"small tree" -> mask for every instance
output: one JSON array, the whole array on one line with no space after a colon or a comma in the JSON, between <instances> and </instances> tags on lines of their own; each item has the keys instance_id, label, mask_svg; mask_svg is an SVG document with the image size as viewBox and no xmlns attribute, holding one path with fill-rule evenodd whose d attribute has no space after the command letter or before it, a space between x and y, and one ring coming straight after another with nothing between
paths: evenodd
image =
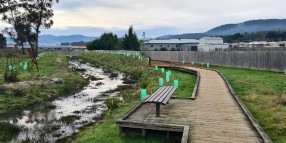
<instances>
[{"instance_id":1,"label":"small tree","mask_svg":"<svg viewBox=\"0 0 286 143\"><path fill-rule=\"evenodd\" d=\"M140 49L140 44L139 42L136 34L133 30L133 26L132 25L129 27L128 34L125 34L125 36L123 40L123 48L126 50L130 50L139 51Z\"/></svg>"},{"instance_id":2,"label":"small tree","mask_svg":"<svg viewBox=\"0 0 286 143\"><path fill-rule=\"evenodd\" d=\"M2 49L6 48L7 45L6 40L6 39L3 34L0 33L0 49Z\"/></svg>"},{"instance_id":3,"label":"small tree","mask_svg":"<svg viewBox=\"0 0 286 143\"><path fill-rule=\"evenodd\" d=\"M55 2L58 2L58 0L1 0L0 3L0 14L2 14L2 21L6 22L6 23L10 24L17 34L17 35L21 35L29 44L33 52L37 57L38 54L38 41L41 27L42 28L49 28L53 25L54 21L50 19L53 17L53 13L52 6Z\"/></svg>"}]
</instances>

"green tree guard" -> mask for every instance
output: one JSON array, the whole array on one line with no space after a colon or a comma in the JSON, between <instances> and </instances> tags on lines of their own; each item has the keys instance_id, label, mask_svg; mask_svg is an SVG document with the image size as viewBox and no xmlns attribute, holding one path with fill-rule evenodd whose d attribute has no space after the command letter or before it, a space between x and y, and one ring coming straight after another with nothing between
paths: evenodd
<instances>
[{"instance_id":1,"label":"green tree guard","mask_svg":"<svg viewBox=\"0 0 286 143\"><path fill-rule=\"evenodd\" d=\"M160 69L162 70L162 73L164 73L164 68Z\"/></svg>"},{"instance_id":2,"label":"green tree guard","mask_svg":"<svg viewBox=\"0 0 286 143\"><path fill-rule=\"evenodd\" d=\"M167 73L166 78L166 82L169 82L169 75Z\"/></svg>"},{"instance_id":3,"label":"green tree guard","mask_svg":"<svg viewBox=\"0 0 286 143\"><path fill-rule=\"evenodd\" d=\"M147 95L146 89L141 89L141 100L145 99Z\"/></svg>"},{"instance_id":4,"label":"green tree guard","mask_svg":"<svg viewBox=\"0 0 286 143\"><path fill-rule=\"evenodd\" d=\"M159 85L160 87L163 86L164 80L163 82L163 78L159 78Z\"/></svg>"},{"instance_id":5,"label":"green tree guard","mask_svg":"<svg viewBox=\"0 0 286 143\"><path fill-rule=\"evenodd\" d=\"M207 63L207 68L209 68L209 63Z\"/></svg>"},{"instance_id":6,"label":"green tree guard","mask_svg":"<svg viewBox=\"0 0 286 143\"><path fill-rule=\"evenodd\" d=\"M174 87L178 88L178 80L174 80Z\"/></svg>"},{"instance_id":7,"label":"green tree guard","mask_svg":"<svg viewBox=\"0 0 286 143\"><path fill-rule=\"evenodd\" d=\"M192 65L194 65L194 62L192 60Z\"/></svg>"},{"instance_id":8,"label":"green tree guard","mask_svg":"<svg viewBox=\"0 0 286 143\"><path fill-rule=\"evenodd\" d=\"M158 70L158 66L155 66L155 70Z\"/></svg>"}]
</instances>

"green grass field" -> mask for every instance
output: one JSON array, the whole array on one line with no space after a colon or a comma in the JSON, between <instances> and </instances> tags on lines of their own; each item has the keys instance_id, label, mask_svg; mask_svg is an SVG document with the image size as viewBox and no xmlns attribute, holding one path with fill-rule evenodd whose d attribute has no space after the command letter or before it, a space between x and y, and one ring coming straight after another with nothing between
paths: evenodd
<instances>
[{"instance_id":1,"label":"green grass field","mask_svg":"<svg viewBox=\"0 0 286 143\"><path fill-rule=\"evenodd\" d=\"M274 143L286 143L286 76L284 73L280 73L267 71L262 71L246 69L233 68L219 67L215 67L211 69L219 70L228 80L236 93L243 102L247 107L263 129L268 135ZM279 101L279 95L282 95L282 97Z\"/></svg>"}]
</instances>

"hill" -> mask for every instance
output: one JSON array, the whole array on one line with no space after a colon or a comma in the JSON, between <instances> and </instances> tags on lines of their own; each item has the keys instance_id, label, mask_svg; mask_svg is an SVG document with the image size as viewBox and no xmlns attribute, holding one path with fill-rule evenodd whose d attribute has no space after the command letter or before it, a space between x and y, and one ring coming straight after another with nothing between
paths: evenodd
<instances>
[{"instance_id":1,"label":"hill","mask_svg":"<svg viewBox=\"0 0 286 143\"><path fill-rule=\"evenodd\" d=\"M64 42L70 42L68 43L75 42L79 42L81 41L86 42L91 41L97 38L95 37L89 37L81 35L74 35L62 36L46 35L40 35L39 38L39 45L59 45ZM12 42L14 41L9 38L7 38L7 43L14 43Z\"/></svg>"},{"instance_id":2,"label":"hill","mask_svg":"<svg viewBox=\"0 0 286 143\"><path fill-rule=\"evenodd\" d=\"M228 35L232 35L238 33L246 33L244 32L250 33L262 31L276 31L280 30L282 31L286 31L286 19L267 19L263 20L254 20L243 22L244 23L230 24L222 25L214 28L206 32L202 33L192 33L176 35L167 35L158 37L157 39L174 39L181 38L198 39L202 37L209 36L216 36L221 35L223 36Z\"/></svg>"}]
</instances>

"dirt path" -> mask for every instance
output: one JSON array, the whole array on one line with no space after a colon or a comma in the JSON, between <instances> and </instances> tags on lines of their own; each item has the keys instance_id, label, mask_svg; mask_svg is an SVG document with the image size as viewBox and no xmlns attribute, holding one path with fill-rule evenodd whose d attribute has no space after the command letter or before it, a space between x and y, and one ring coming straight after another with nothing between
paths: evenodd
<instances>
[{"instance_id":1,"label":"dirt path","mask_svg":"<svg viewBox=\"0 0 286 143\"><path fill-rule=\"evenodd\" d=\"M194 121L192 124L193 127L191 131L191 142L194 143L219 142L249 142L253 143L262 141L256 130L252 127L250 122L240 108L238 104L233 97L229 91L224 81L218 73L214 71L207 70L196 68L188 67L184 67L186 68L198 71L200 72L201 78L197 97L195 101L196 108L194 111Z\"/></svg>"}]
</instances>

